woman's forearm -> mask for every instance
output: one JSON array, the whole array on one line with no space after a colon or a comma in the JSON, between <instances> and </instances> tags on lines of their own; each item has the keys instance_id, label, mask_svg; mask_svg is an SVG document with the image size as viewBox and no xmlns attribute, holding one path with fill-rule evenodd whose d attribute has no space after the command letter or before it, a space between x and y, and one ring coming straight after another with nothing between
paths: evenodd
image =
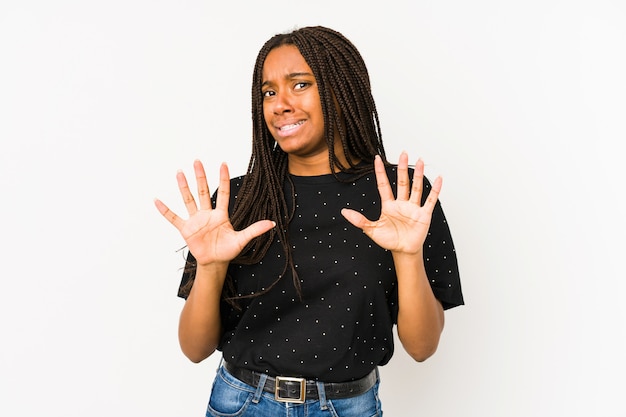
<instances>
[{"instance_id":1,"label":"woman's forearm","mask_svg":"<svg viewBox=\"0 0 626 417\"><path fill-rule=\"evenodd\" d=\"M424 361L436 351L444 324L444 312L441 304L435 297L430 286L424 266L422 252L415 255L393 254L398 282L398 335L404 348L411 357L417 361Z\"/></svg>"},{"instance_id":2,"label":"woman's forearm","mask_svg":"<svg viewBox=\"0 0 626 417\"><path fill-rule=\"evenodd\" d=\"M217 347L221 336L221 328L220 305L221 295L228 265L219 263L205 266L198 266L193 286L181 312L178 332L180 345L183 352L191 361L196 363L202 361L213 353Z\"/></svg>"}]
</instances>

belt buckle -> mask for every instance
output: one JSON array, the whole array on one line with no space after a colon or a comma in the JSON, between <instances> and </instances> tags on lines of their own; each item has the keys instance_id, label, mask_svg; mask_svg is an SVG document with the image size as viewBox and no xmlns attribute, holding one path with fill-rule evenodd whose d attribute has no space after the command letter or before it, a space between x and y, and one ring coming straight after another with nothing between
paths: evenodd
<instances>
[{"instance_id":1,"label":"belt buckle","mask_svg":"<svg viewBox=\"0 0 626 417\"><path fill-rule=\"evenodd\" d=\"M281 402L304 403L306 394L306 380L303 378L276 376L275 381L275 400ZM300 384L300 392L298 398L282 397L280 394L280 382L296 382Z\"/></svg>"}]
</instances>

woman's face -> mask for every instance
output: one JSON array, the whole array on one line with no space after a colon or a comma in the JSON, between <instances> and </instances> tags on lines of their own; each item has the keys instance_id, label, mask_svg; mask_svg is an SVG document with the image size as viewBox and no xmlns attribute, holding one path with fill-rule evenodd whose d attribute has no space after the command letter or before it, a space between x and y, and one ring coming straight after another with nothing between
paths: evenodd
<instances>
[{"instance_id":1,"label":"woman's face","mask_svg":"<svg viewBox=\"0 0 626 417\"><path fill-rule=\"evenodd\" d=\"M328 150L324 135L324 122L317 82L311 69L295 45L284 45L271 50L264 63L262 74L263 109L265 122L271 134L283 151L289 154L290 166L294 159L303 161L312 159L323 161L328 167Z\"/></svg>"}]
</instances>

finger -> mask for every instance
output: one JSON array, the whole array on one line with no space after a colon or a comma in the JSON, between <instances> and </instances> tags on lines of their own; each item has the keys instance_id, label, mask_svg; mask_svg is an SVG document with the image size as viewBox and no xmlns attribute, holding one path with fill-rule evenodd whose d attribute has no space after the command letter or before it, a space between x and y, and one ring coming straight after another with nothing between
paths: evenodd
<instances>
[{"instance_id":1,"label":"finger","mask_svg":"<svg viewBox=\"0 0 626 417\"><path fill-rule=\"evenodd\" d=\"M420 205L421 203L421 198L423 189L424 164L421 158L419 158L415 165L412 185L410 198L409 202Z\"/></svg>"},{"instance_id":2,"label":"finger","mask_svg":"<svg viewBox=\"0 0 626 417\"><path fill-rule=\"evenodd\" d=\"M220 179L219 186L217 192L216 209L220 209L226 211L228 210L229 201L230 197L230 177L228 168L226 163L222 163L220 167Z\"/></svg>"},{"instance_id":3,"label":"finger","mask_svg":"<svg viewBox=\"0 0 626 417\"><path fill-rule=\"evenodd\" d=\"M248 242L254 238L259 236L267 232L276 226L276 224L274 221L266 220L262 220L254 223L239 232L243 235L244 239L243 245L245 246Z\"/></svg>"},{"instance_id":4,"label":"finger","mask_svg":"<svg viewBox=\"0 0 626 417\"><path fill-rule=\"evenodd\" d=\"M423 207L431 214L437 202L439 197L442 184L442 179L439 175L433 183L430 191L427 197Z\"/></svg>"},{"instance_id":5,"label":"finger","mask_svg":"<svg viewBox=\"0 0 626 417\"><path fill-rule=\"evenodd\" d=\"M194 198L189 188L187 180L183 172L179 170L176 176L178 187L188 212L191 215L197 212L197 206Z\"/></svg>"},{"instance_id":6,"label":"finger","mask_svg":"<svg viewBox=\"0 0 626 417\"><path fill-rule=\"evenodd\" d=\"M210 199L210 193L206 176L205 171L203 165L200 160L194 160L194 174L195 172L199 201L201 210L212 210L212 205Z\"/></svg>"},{"instance_id":7,"label":"finger","mask_svg":"<svg viewBox=\"0 0 626 417\"><path fill-rule=\"evenodd\" d=\"M381 202L383 202L395 199L388 179L388 178L383 161L379 155L376 155L374 162L375 169L375 173L376 177L378 190L381 197Z\"/></svg>"},{"instance_id":8,"label":"finger","mask_svg":"<svg viewBox=\"0 0 626 417\"><path fill-rule=\"evenodd\" d=\"M353 225L358 228L364 230L369 228L373 226L373 223L369 220L361 213L352 209L345 208L341 210L341 213L346 220Z\"/></svg>"},{"instance_id":9,"label":"finger","mask_svg":"<svg viewBox=\"0 0 626 417\"><path fill-rule=\"evenodd\" d=\"M167 220L179 230L182 225L183 220L172 211L162 202L158 199L154 199L154 203L156 207L163 217Z\"/></svg>"},{"instance_id":10,"label":"finger","mask_svg":"<svg viewBox=\"0 0 626 417\"><path fill-rule=\"evenodd\" d=\"M409 199L409 191L410 191L408 171L408 154L403 151L400 156L397 171L397 199L405 201Z\"/></svg>"}]
</instances>

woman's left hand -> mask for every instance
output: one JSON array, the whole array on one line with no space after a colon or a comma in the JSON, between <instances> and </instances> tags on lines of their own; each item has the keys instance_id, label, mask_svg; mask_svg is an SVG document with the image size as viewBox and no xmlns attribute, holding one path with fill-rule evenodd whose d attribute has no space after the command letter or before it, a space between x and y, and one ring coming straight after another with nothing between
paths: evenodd
<instances>
[{"instance_id":1,"label":"woman's left hand","mask_svg":"<svg viewBox=\"0 0 626 417\"><path fill-rule=\"evenodd\" d=\"M345 208L340 212L350 223L359 228L376 243L383 248L396 253L417 254L421 252L429 229L433 210L438 199L442 184L442 177L437 177L433 183L431 189L423 206L420 204L423 190L423 177L424 165L422 159L418 160L415 166L412 187L410 185L408 170L408 156L404 151L400 156L398 165L397 186L397 198L394 197L383 162L378 155L374 160L377 183L382 205L380 217L377 221L368 220L364 215L354 210Z\"/></svg>"}]
</instances>

